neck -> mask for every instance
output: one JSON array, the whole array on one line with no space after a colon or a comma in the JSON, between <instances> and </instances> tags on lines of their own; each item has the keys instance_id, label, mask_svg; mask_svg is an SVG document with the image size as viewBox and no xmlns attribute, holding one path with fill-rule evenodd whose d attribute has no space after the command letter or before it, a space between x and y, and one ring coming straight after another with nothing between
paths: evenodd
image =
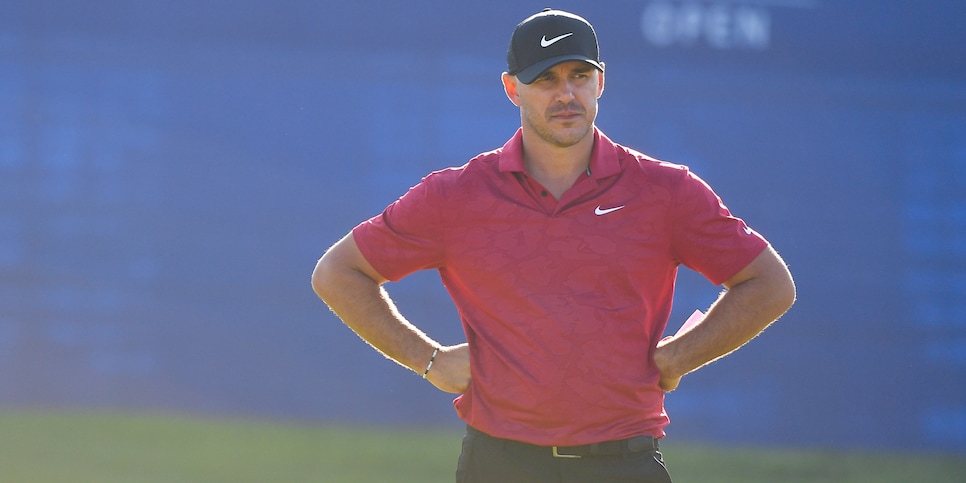
<instances>
[{"instance_id":1,"label":"neck","mask_svg":"<svg viewBox=\"0 0 966 483\"><path fill-rule=\"evenodd\" d=\"M561 147L543 141L537 136L528 136L525 130L523 140L523 156L524 164L530 176L546 188L559 200L564 192L568 190L581 175L586 175L589 169L590 159L594 144L594 136L589 134L575 144L570 146Z\"/></svg>"}]
</instances>

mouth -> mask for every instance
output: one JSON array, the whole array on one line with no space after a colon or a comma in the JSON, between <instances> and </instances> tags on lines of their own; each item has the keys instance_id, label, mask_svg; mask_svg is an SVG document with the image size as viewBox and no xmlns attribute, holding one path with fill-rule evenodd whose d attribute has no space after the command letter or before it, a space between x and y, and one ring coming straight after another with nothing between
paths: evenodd
<instances>
[{"instance_id":1,"label":"mouth","mask_svg":"<svg viewBox=\"0 0 966 483\"><path fill-rule=\"evenodd\" d=\"M584 114L583 110L571 104L572 105L562 105L557 108L552 110L548 113L550 119L553 119L565 121L570 121L582 118Z\"/></svg>"},{"instance_id":2,"label":"mouth","mask_svg":"<svg viewBox=\"0 0 966 483\"><path fill-rule=\"evenodd\" d=\"M579 119L583 117L583 113L578 111L573 111L567 110L550 114L551 119L566 121L570 121Z\"/></svg>"}]
</instances>

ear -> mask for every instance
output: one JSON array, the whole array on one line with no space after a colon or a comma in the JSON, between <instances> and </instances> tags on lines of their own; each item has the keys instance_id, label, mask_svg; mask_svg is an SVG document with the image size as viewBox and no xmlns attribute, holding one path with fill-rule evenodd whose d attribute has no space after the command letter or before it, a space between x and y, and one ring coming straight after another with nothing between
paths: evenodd
<instances>
[{"instance_id":1,"label":"ear","mask_svg":"<svg viewBox=\"0 0 966 483\"><path fill-rule=\"evenodd\" d=\"M597 96L598 100L602 95L605 84L605 75L604 70L600 70L602 71L598 71L598 80L599 82ZM605 64L602 61L600 64L602 68L605 68Z\"/></svg>"},{"instance_id":2,"label":"ear","mask_svg":"<svg viewBox=\"0 0 966 483\"><path fill-rule=\"evenodd\" d=\"M502 75L502 80L507 97L514 105L518 107L520 106L519 99L519 95L517 91L518 78L505 72Z\"/></svg>"}]
</instances>

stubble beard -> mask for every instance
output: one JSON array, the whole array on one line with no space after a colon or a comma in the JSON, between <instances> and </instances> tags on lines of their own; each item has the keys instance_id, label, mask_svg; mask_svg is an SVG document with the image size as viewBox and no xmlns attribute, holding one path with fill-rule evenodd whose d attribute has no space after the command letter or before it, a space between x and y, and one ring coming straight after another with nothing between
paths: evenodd
<instances>
[{"instance_id":1,"label":"stubble beard","mask_svg":"<svg viewBox=\"0 0 966 483\"><path fill-rule=\"evenodd\" d=\"M523 119L535 134L542 140L556 147L565 148L578 144L591 130L593 126L593 121L587 118L586 110L575 104L549 109L535 120L533 113L529 110L524 111ZM583 115L579 119L565 123L573 125L555 129L551 123L561 123L553 119L553 114L567 109L578 112Z\"/></svg>"}]
</instances>

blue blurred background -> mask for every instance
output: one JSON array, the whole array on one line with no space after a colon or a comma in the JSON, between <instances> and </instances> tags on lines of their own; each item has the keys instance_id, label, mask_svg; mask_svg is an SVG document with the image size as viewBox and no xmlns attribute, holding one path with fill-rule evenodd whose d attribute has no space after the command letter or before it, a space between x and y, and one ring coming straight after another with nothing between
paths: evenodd
<instances>
[{"instance_id":1,"label":"blue blurred background","mask_svg":"<svg viewBox=\"0 0 966 483\"><path fill-rule=\"evenodd\" d=\"M435 0L335 2L231 0L93 1L8 0L0 4L0 407L126 408L318 422L459 426L449 397L369 349L329 313L309 287L309 274L322 251L360 221L374 215L431 170L462 164L476 153L500 146L520 124L517 110L506 100L499 79L512 26L548 4L527 0L494 0L472 4ZM672 439L803 446L966 450L966 28L966 4L958 0L619 0L594 2L562 1L549 5L582 14L596 26L608 71L598 124L611 138L650 155L690 166L713 185L732 210L772 241L792 267L800 300L787 316L738 353L691 376L668 399ZM422 273L388 287L405 314L443 343L463 341L457 317L435 273ZM671 327L714 300L719 289L686 270L680 280Z\"/></svg>"}]
</instances>

